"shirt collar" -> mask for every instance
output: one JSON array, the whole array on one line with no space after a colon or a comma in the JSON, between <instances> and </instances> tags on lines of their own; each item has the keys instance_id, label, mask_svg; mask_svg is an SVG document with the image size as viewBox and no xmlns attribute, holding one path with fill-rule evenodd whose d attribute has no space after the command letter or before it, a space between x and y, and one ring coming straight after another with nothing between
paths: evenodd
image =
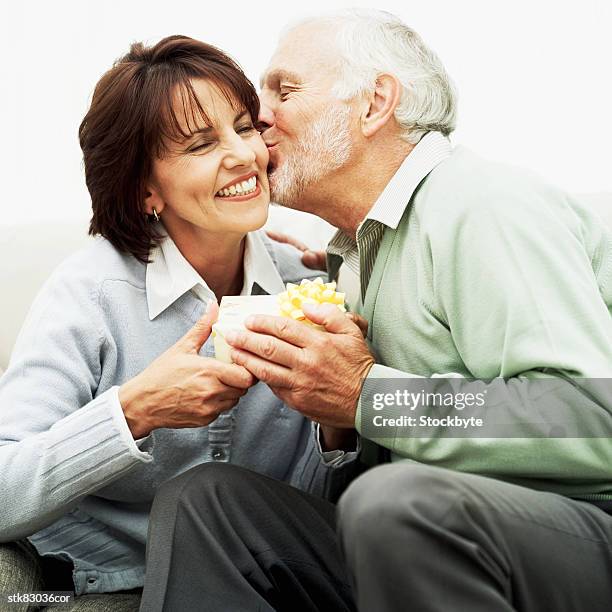
<instances>
[{"instance_id":1,"label":"shirt collar","mask_svg":"<svg viewBox=\"0 0 612 612\"><path fill-rule=\"evenodd\" d=\"M256 284L266 293L270 295L285 291L285 285L264 241L265 232L261 230L256 232L247 233L244 257L244 283L241 295L249 295L253 294L253 289Z\"/></svg>"},{"instance_id":2,"label":"shirt collar","mask_svg":"<svg viewBox=\"0 0 612 612\"><path fill-rule=\"evenodd\" d=\"M421 182L436 166L451 155L452 147L449 139L439 132L433 131L425 134L404 160L357 229L358 235L371 225L370 221L376 221L385 225L392 229L396 229L414 193ZM355 245L355 241L342 231L338 230L329 243L328 252L338 254L344 252Z\"/></svg>"},{"instance_id":3,"label":"shirt collar","mask_svg":"<svg viewBox=\"0 0 612 612\"><path fill-rule=\"evenodd\" d=\"M370 210L364 221L368 219L378 221L391 228L396 229L403 215L408 204L417 188L424 178L440 163L451 155L452 149L449 139L438 132L427 132L404 160L396 172Z\"/></svg>"},{"instance_id":4,"label":"shirt collar","mask_svg":"<svg viewBox=\"0 0 612 612\"><path fill-rule=\"evenodd\" d=\"M146 268L146 292L149 316L151 321L188 291L192 290L198 298L204 301L216 298L213 292L198 273L185 258L160 223L159 230L163 237L160 243L153 246L149 254L150 261ZM249 295L257 284L265 293L272 294L284 291L284 283L264 243L261 232L251 232L246 235L244 258L244 281L241 295Z\"/></svg>"}]
</instances>

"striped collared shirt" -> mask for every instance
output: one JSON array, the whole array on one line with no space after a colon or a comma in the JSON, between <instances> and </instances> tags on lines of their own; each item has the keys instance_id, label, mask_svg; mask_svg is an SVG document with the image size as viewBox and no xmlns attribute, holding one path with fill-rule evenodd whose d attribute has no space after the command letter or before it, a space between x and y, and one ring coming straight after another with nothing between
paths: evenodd
<instances>
[{"instance_id":1,"label":"striped collared shirt","mask_svg":"<svg viewBox=\"0 0 612 612\"><path fill-rule=\"evenodd\" d=\"M363 301L385 228L396 229L412 196L423 179L441 162L450 156L452 149L449 139L438 132L429 132L417 144L400 166L357 229L357 241L339 229L333 237L327 247L329 277L336 280L341 264L345 263L349 270L359 277L361 289L361 300Z\"/></svg>"}]
</instances>

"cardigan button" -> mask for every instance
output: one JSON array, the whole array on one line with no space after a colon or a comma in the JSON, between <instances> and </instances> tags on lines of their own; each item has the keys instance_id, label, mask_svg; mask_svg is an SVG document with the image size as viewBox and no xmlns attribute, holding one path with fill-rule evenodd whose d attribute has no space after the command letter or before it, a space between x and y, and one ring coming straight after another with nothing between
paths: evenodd
<instances>
[{"instance_id":1,"label":"cardigan button","mask_svg":"<svg viewBox=\"0 0 612 612\"><path fill-rule=\"evenodd\" d=\"M225 460L226 456L226 453L224 449L216 447L212 449L211 454L213 460L216 461L221 461Z\"/></svg>"}]
</instances>

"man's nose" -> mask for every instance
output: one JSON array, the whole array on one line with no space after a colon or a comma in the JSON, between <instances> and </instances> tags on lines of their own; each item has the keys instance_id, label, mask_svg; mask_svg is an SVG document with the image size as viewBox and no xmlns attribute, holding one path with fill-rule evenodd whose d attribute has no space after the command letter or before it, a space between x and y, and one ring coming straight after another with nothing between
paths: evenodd
<instances>
[{"instance_id":1,"label":"man's nose","mask_svg":"<svg viewBox=\"0 0 612 612\"><path fill-rule=\"evenodd\" d=\"M260 102L260 109L258 119L258 129L262 132L273 126L274 122L274 113L270 105L266 103L265 96L261 93L259 94Z\"/></svg>"}]
</instances>

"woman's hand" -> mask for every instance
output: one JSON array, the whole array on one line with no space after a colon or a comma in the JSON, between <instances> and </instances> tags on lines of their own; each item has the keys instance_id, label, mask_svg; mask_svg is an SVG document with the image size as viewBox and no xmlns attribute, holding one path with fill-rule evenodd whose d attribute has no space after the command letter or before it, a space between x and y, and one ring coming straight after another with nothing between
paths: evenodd
<instances>
[{"instance_id":1,"label":"woman's hand","mask_svg":"<svg viewBox=\"0 0 612 612\"><path fill-rule=\"evenodd\" d=\"M205 426L215 420L220 413L233 407L238 401L257 380L242 366L223 363L211 358L201 357L199 351L210 335L212 326L218 315L218 306L211 301L205 314L187 334L150 364L146 369L119 388L119 399L131 432L135 439L144 437L157 428L184 428Z\"/></svg>"}]
</instances>

